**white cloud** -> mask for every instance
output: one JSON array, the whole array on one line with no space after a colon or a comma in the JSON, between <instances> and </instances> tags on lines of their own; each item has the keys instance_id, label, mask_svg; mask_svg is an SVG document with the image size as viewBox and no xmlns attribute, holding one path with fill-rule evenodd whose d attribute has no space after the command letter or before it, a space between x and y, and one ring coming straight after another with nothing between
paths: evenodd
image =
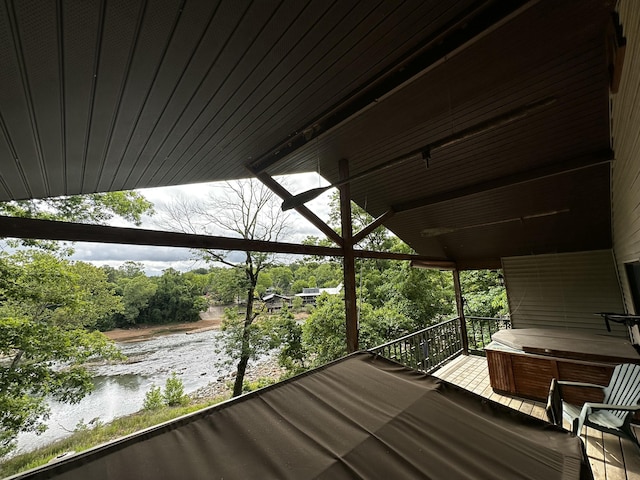
<instances>
[{"instance_id":1,"label":"white cloud","mask_svg":"<svg viewBox=\"0 0 640 480\"><path fill-rule=\"evenodd\" d=\"M109 265L116 268L128 261L142 262L148 275L158 275L165 269L170 267L182 271L186 271L205 266L203 261L197 260L189 249L182 248L89 243L76 243L73 259L85 261L98 265ZM157 204L170 200L172 196L180 195L190 198L208 196L212 189L221 188L222 184L212 184L208 183L138 190L152 203ZM314 173L277 177L291 193L296 194L316 187L328 185L326 181ZM288 237L280 240L289 243L301 243L303 239L310 235L322 237L322 233L296 212L291 212L291 231ZM331 190L306 204L308 208L324 221L328 219L330 209L329 204ZM153 218L146 217L140 228L159 229ZM230 252L228 258L232 262L243 261L243 252ZM120 220L110 223L115 226L132 226Z\"/></svg>"},{"instance_id":2,"label":"white cloud","mask_svg":"<svg viewBox=\"0 0 640 480\"><path fill-rule=\"evenodd\" d=\"M130 245L108 244L103 244L79 242L74 245L75 253L74 258L79 260L88 261L104 261L108 260L113 261L160 261L165 262L180 261L190 259L192 255L189 249L184 248Z\"/></svg>"}]
</instances>

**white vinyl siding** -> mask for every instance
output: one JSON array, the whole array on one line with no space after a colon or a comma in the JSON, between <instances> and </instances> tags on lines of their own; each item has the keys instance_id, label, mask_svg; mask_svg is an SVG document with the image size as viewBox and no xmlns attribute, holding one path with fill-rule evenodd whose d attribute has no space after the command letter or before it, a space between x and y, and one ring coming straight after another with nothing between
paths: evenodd
<instances>
[{"instance_id":1,"label":"white vinyl siding","mask_svg":"<svg viewBox=\"0 0 640 480\"><path fill-rule=\"evenodd\" d=\"M573 329L596 334L607 334L603 319L595 313L606 311L611 312L623 312L623 307L617 275L611 250L594 251L562 254L538 255L503 258L503 267L513 328L554 328ZM628 336L625 326L615 325L614 335Z\"/></svg>"},{"instance_id":2,"label":"white vinyl siding","mask_svg":"<svg viewBox=\"0 0 640 480\"><path fill-rule=\"evenodd\" d=\"M627 312L639 314L634 309L624 265L626 263L640 260L640 42L640 9L637 0L620 0L618 6L620 20L627 43L621 81L618 93L612 96L612 136L615 159L612 163L612 221L613 247L620 277Z\"/></svg>"}]
</instances>

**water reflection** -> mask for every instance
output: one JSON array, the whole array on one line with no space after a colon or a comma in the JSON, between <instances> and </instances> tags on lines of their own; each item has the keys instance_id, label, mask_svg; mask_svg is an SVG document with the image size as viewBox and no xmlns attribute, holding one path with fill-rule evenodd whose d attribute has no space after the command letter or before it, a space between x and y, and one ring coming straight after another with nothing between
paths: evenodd
<instances>
[{"instance_id":1,"label":"water reflection","mask_svg":"<svg viewBox=\"0 0 640 480\"><path fill-rule=\"evenodd\" d=\"M24 452L47 444L72 432L80 421L88 423L95 419L104 422L141 410L145 394L153 384L162 386L170 375L175 371L183 382L187 393L191 392L227 374L234 369L222 351L219 331L212 330L188 335L182 333L172 334L140 342L118 344L128 358L126 362L110 365L106 364L93 367L95 390L80 402L74 405L51 401L51 415L47 423L49 428L44 434L38 436L34 434L21 434L18 439L18 452Z\"/></svg>"},{"instance_id":2,"label":"water reflection","mask_svg":"<svg viewBox=\"0 0 640 480\"><path fill-rule=\"evenodd\" d=\"M140 375L132 374L121 374L123 375L111 376L104 376L94 377L94 383L96 391L109 390L120 387L125 390L130 390L135 391L140 389L140 386L143 380Z\"/></svg>"}]
</instances>

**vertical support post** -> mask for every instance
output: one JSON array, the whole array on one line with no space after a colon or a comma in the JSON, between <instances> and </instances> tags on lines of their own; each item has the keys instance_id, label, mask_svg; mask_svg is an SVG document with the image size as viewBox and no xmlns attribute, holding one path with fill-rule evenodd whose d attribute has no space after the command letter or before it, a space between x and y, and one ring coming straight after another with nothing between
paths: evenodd
<instances>
[{"instance_id":1,"label":"vertical support post","mask_svg":"<svg viewBox=\"0 0 640 480\"><path fill-rule=\"evenodd\" d=\"M358 350L358 323L356 297L355 260L353 250L353 246L350 195L350 187L347 182L346 184L339 186L341 215L341 223L344 255L343 258L345 311L346 313L346 331L347 351L350 353ZM342 159L339 163L339 172L341 180L349 178L349 168L347 159Z\"/></svg>"},{"instance_id":2,"label":"vertical support post","mask_svg":"<svg viewBox=\"0 0 640 480\"><path fill-rule=\"evenodd\" d=\"M469 353L468 337L465 317L464 316L463 301L461 289L459 272L456 268L452 271L453 275L453 279L456 301L458 316L460 320L460 327L461 331L462 341L463 354L468 355Z\"/></svg>"}]
</instances>

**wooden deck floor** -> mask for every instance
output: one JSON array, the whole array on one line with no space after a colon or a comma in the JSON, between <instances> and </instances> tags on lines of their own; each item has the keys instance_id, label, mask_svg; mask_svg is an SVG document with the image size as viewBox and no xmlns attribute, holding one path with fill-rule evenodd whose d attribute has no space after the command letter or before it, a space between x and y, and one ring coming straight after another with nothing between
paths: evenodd
<instances>
[{"instance_id":1,"label":"wooden deck floor","mask_svg":"<svg viewBox=\"0 0 640 480\"><path fill-rule=\"evenodd\" d=\"M640 452L632 442L609 434L605 434L590 428L584 428L583 433L583 438L586 442L586 448L593 471L596 480L640 480ZM486 359L479 356L460 356L435 372L434 375L483 396L535 417L546 419L544 408L542 403L515 397L505 396L497 394L491 389Z\"/></svg>"}]
</instances>

